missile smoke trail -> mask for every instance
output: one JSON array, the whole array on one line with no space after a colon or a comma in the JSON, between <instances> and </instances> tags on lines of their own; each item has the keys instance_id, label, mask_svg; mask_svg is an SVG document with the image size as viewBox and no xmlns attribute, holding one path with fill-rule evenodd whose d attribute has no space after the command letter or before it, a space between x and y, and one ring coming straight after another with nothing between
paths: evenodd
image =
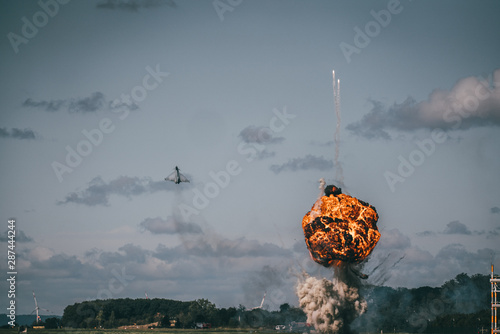
<instances>
[{"instance_id":1,"label":"missile smoke trail","mask_svg":"<svg viewBox=\"0 0 500 334\"><path fill-rule=\"evenodd\" d=\"M333 90L335 109L337 120L336 128L334 136L335 150L335 157L334 161L335 171L335 178L341 187L344 187L343 176L343 171L341 166L339 163L339 156L340 134L341 117L340 102L340 84L339 79L335 80L335 73L336 72L332 71L333 79Z\"/></svg>"}]
</instances>

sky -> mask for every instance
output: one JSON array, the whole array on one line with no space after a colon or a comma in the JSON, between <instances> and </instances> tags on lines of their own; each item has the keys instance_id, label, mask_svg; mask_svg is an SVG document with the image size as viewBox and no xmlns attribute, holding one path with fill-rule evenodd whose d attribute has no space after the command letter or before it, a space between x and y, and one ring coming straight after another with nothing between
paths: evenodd
<instances>
[{"instance_id":1,"label":"sky","mask_svg":"<svg viewBox=\"0 0 500 334\"><path fill-rule=\"evenodd\" d=\"M227 0L203 1L159 0L106 0L84 1L43 0L0 3L0 152L1 226L2 270L7 276L8 219L16 220L16 304L18 315L34 311L33 290L44 314L62 315L65 306L86 300L120 298L164 298L189 301L205 297L219 307L256 307L267 291L264 308L275 311L283 303L299 305L294 288L302 271L318 277L332 277L333 273L310 260L300 222L317 198L320 177L330 184L343 184L343 191L376 207L381 239L361 269L371 276L367 283L395 287L439 286L459 274L489 274L491 262L500 269L500 147L500 26L498 1L294 1ZM340 121L337 148L334 140L337 124L331 71L340 81ZM190 182L178 184L164 180L177 165ZM7 280L0 281L2 305L9 304Z\"/></svg>"}]
</instances>

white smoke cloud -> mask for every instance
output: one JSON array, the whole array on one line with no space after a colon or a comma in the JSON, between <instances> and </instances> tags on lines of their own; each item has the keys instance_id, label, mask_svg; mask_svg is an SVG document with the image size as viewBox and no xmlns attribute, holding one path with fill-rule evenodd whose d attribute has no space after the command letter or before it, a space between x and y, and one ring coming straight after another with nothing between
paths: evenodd
<instances>
[{"instance_id":1,"label":"white smoke cloud","mask_svg":"<svg viewBox=\"0 0 500 334\"><path fill-rule=\"evenodd\" d=\"M299 304L307 316L307 322L313 324L317 331L325 333L349 333L348 325L358 316L366 312L367 302L360 297L358 288L354 286L350 286L336 277L331 281L324 278L320 279L306 275L297 285L296 292L299 298Z\"/></svg>"}]
</instances>

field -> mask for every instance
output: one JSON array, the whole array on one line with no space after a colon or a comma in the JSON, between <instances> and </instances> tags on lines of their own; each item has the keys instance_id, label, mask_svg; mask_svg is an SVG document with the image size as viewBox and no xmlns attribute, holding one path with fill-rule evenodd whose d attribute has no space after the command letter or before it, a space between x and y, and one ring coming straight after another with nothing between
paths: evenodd
<instances>
[{"instance_id":1,"label":"field","mask_svg":"<svg viewBox=\"0 0 500 334\"><path fill-rule=\"evenodd\" d=\"M116 329L102 330L72 329L55 329L51 330L45 329L29 329L28 333L32 334L36 333L37 334L144 334L148 333L157 334L242 334L246 333L251 334L265 334L290 333L286 331L279 332L274 330L253 330L232 328L234 329L206 329L202 330L186 329L166 329L132 330L120 330ZM0 329L0 334L18 334L17 329ZM379 332L364 332L358 334L379 334ZM411 333L394 333L397 334L413 334Z\"/></svg>"}]
</instances>

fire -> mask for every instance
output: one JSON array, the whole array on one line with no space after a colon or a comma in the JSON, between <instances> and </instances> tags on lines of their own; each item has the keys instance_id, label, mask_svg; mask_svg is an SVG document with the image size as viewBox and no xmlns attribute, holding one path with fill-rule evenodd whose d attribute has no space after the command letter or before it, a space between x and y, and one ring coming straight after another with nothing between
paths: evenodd
<instances>
[{"instance_id":1,"label":"fire","mask_svg":"<svg viewBox=\"0 0 500 334\"><path fill-rule=\"evenodd\" d=\"M326 267L339 266L345 263L358 263L365 259L372 251L380 238L380 234L376 225L379 218L375 208L367 203L350 196L341 193L341 189L334 186L328 186L325 190L325 195L319 198L308 213L303 217L302 224L307 246L314 261Z\"/></svg>"}]
</instances>

